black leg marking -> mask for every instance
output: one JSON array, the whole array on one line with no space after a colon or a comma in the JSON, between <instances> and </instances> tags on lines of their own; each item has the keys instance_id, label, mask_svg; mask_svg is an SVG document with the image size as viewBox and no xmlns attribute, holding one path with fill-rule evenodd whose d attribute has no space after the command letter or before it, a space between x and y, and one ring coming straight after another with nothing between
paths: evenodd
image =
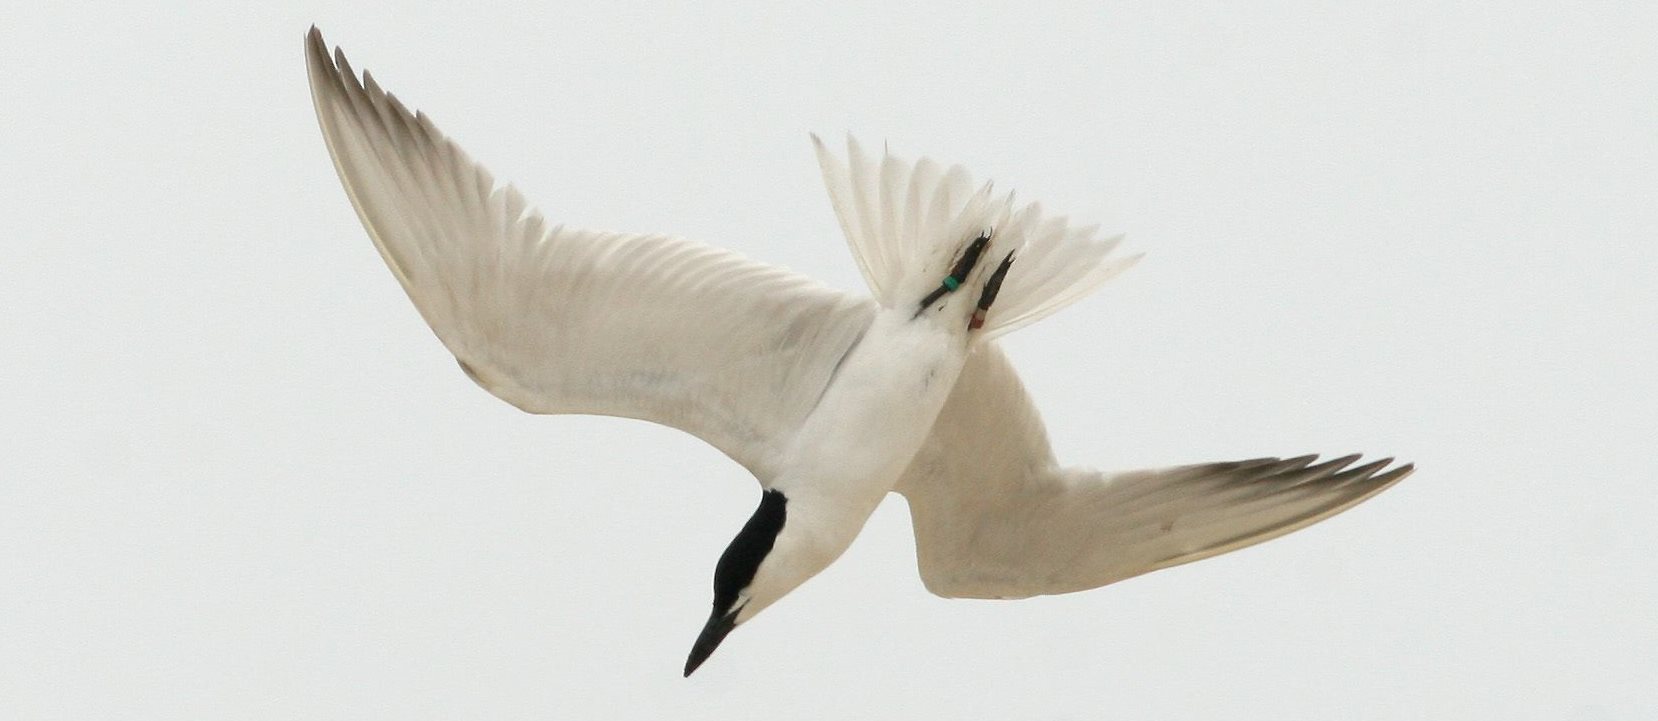
<instances>
[{"instance_id":1,"label":"black leg marking","mask_svg":"<svg viewBox=\"0 0 1658 721\"><path fill-rule=\"evenodd\" d=\"M963 256L952 271L947 281L954 281L957 285L970 273L979 261L983 252L991 238L991 232L985 232L976 238L968 247Z\"/></svg>"},{"instance_id":2,"label":"black leg marking","mask_svg":"<svg viewBox=\"0 0 1658 721\"><path fill-rule=\"evenodd\" d=\"M951 272L943 281L940 286L920 301L915 316L916 318L931 304L946 294L955 291L979 261L991 237L993 231L987 231L976 238L968 247Z\"/></svg>"},{"instance_id":3,"label":"black leg marking","mask_svg":"<svg viewBox=\"0 0 1658 721\"><path fill-rule=\"evenodd\" d=\"M948 287L940 286L919 302L916 313L912 317L919 317L920 314L925 311L928 306L949 291Z\"/></svg>"},{"instance_id":4,"label":"black leg marking","mask_svg":"<svg viewBox=\"0 0 1658 721\"><path fill-rule=\"evenodd\" d=\"M970 320L969 329L978 329L983 326L986 314L994 302L1005 277L1015 259L1014 251L1010 251L989 278L984 287L976 309Z\"/></svg>"}]
</instances>

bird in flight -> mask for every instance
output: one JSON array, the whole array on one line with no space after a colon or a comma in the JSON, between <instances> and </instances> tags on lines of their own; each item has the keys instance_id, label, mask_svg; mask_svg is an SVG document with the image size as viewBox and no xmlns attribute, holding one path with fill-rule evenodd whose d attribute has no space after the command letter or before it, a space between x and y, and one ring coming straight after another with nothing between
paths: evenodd
<instances>
[{"instance_id":1,"label":"bird in flight","mask_svg":"<svg viewBox=\"0 0 1658 721\"><path fill-rule=\"evenodd\" d=\"M1399 481L1414 469L1385 459L1359 464L1357 455L1321 461L1312 454L1111 473L1057 465L1037 411L995 339L1077 301L1139 258L1115 253L1119 241L973 182L963 168L868 154L851 140L844 161L812 136L832 205L873 297L856 297L709 245L670 236L584 230L550 224L509 185L500 185L436 127L328 49L315 26L305 40L312 100L338 176L375 246L424 319L473 382L530 414L599 414L648 420L689 432L714 446L751 472L762 485L760 503L714 566L712 610L683 667L688 677L728 634L838 559L888 492L903 494L911 511L920 575L928 591L946 597L1009 599L1080 591L1259 543L1336 515Z\"/></svg>"}]
</instances>

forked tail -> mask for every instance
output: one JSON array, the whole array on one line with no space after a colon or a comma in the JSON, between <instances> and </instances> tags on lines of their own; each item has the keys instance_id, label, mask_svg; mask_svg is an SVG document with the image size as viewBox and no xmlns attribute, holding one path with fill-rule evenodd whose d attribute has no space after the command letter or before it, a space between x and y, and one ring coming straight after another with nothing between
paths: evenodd
<instances>
[{"instance_id":1,"label":"forked tail","mask_svg":"<svg viewBox=\"0 0 1658 721\"><path fill-rule=\"evenodd\" d=\"M976 188L970 176L960 165L944 169L925 157L914 164L884 152L879 160L868 157L856 140L849 138L847 162L831 154L817 136L812 136L831 201L858 266L877 301L891 309L927 303L968 280L957 272L978 266L984 286L973 294L989 312L974 312L973 328L982 325L985 339L996 337L1040 319L1080 299L1139 260L1140 254L1125 257L1111 256L1123 236L1097 237L1098 226L1071 228L1064 217L1045 217L1039 203L1015 206L1012 193L993 196L990 182Z\"/></svg>"}]
</instances>

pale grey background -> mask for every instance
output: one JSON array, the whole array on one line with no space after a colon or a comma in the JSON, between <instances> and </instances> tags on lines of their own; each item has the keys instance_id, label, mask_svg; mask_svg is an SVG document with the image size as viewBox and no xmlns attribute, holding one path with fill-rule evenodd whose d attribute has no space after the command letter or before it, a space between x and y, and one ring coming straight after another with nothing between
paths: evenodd
<instances>
[{"instance_id":1,"label":"pale grey background","mask_svg":"<svg viewBox=\"0 0 1658 721\"><path fill-rule=\"evenodd\" d=\"M1653 476L1658 335L1658 17L1651 3L1605 3L1570 11L1538 3L1218 3L784 6L532 2L499 8L310 3L283 10L209 2L76 7L12 2L0 14L0 340L0 719L984 718L989 719L1636 719L1658 714L1658 477ZM1265 546L1087 593L1015 603L945 601L918 583L903 502L884 505L845 559L736 634L691 681L678 670L706 612L712 563L757 500L754 482L715 451L671 430L613 419L525 416L472 386L434 340L372 250L332 172L309 105L300 41L311 22L559 221L698 237L862 291L820 188L805 132L844 133L961 163L1062 211L1127 232L1146 262L1087 301L1008 339L1067 462L1123 467L1314 451L1395 454L1420 463L1416 477L1345 516Z\"/></svg>"}]
</instances>

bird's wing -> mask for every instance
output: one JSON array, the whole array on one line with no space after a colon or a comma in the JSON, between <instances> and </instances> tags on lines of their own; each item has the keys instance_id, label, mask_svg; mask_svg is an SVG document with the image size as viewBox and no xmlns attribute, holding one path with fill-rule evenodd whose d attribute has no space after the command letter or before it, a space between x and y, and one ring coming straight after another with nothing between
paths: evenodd
<instances>
[{"instance_id":1,"label":"bird's wing","mask_svg":"<svg viewBox=\"0 0 1658 721\"><path fill-rule=\"evenodd\" d=\"M984 344L972 353L926 444L895 488L909 503L916 540L919 571L928 590L945 597L1017 598L1090 589L1144 573L1202 559L1265 541L1328 518L1382 491L1412 472L1410 464L1389 469L1390 459L1354 466L1358 455L1317 463L1314 455L1288 459L1271 458L1115 473L1057 466L1039 416L1006 357L994 344Z\"/></svg>"},{"instance_id":2,"label":"bird's wing","mask_svg":"<svg viewBox=\"0 0 1658 721\"><path fill-rule=\"evenodd\" d=\"M776 468L776 454L817 402L840 360L854 347L873 317L874 306L800 276L703 244L663 236L608 233L550 227L511 186L501 187L423 114L413 114L365 73L360 82L340 52L331 59L320 33L313 28L306 43L314 106L338 173L373 242L426 321L472 379L497 396L531 413L592 413L644 419L688 431L722 450L765 482Z\"/></svg>"}]
</instances>

